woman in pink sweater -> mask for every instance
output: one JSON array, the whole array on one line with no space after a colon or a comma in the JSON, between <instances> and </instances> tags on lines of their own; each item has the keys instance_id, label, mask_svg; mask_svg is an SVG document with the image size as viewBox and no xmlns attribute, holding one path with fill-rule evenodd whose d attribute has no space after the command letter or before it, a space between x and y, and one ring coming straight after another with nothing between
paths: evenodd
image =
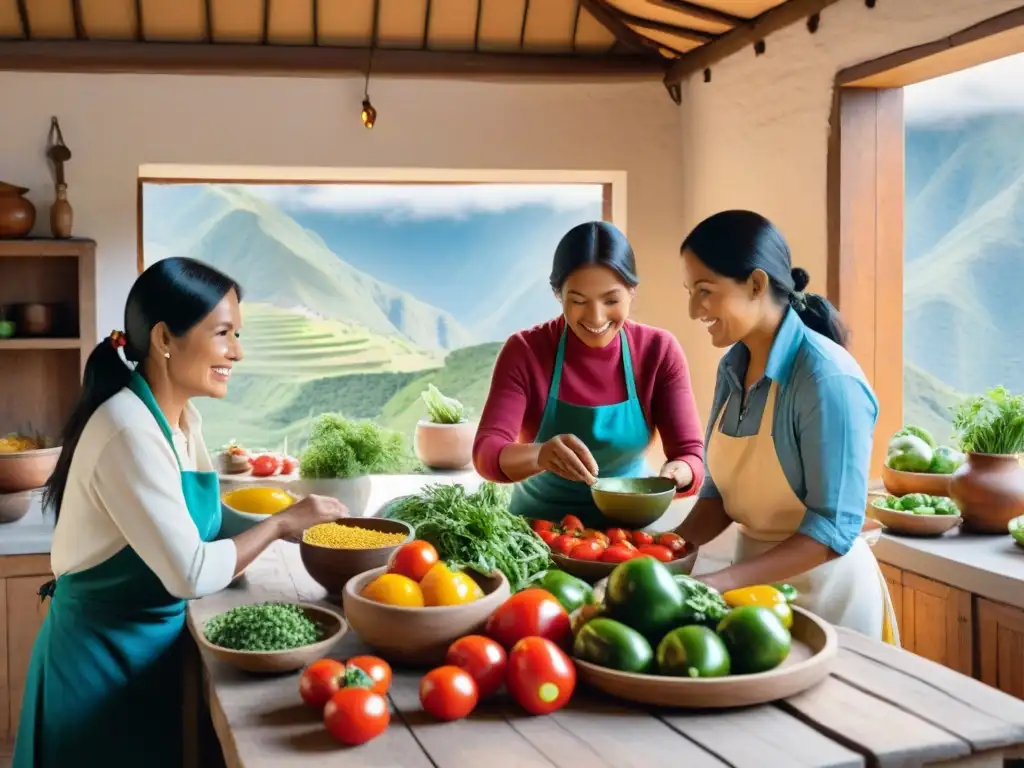
<instances>
[{"instance_id":1,"label":"woman in pink sweater","mask_svg":"<svg viewBox=\"0 0 1024 768\"><path fill-rule=\"evenodd\" d=\"M668 460L658 474L673 479L681 493L692 494L700 487L703 475L703 437L683 351L671 333L628 320L638 280L633 250L624 235L610 223L592 222L573 227L561 240L554 255L550 284L563 309L560 317L509 337L499 354L474 445L474 465L481 476L495 482L515 482L511 509L516 514L557 521L567 514L575 514L587 525L601 525L604 519L591 500L590 487L599 477L635 477L653 475L645 458L656 429Z\"/></svg>"}]
</instances>

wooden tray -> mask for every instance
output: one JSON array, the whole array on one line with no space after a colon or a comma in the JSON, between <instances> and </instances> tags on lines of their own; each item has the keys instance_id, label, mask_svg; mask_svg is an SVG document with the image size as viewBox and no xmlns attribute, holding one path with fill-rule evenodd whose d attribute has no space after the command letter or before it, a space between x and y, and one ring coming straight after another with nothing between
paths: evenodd
<instances>
[{"instance_id":1,"label":"wooden tray","mask_svg":"<svg viewBox=\"0 0 1024 768\"><path fill-rule=\"evenodd\" d=\"M709 709L734 708L766 703L794 696L816 685L829 675L838 651L838 640L834 627L812 614L793 605L792 647L789 657L777 668L763 673L715 678L686 678L622 672L574 659L579 679L609 695L635 703L674 708Z\"/></svg>"},{"instance_id":2,"label":"wooden tray","mask_svg":"<svg viewBox=\"0 0 1024 768\"><path fill-rule=\"evenodd\" d=\"M610 575L617 564L580 560L552 552L550 557L559 569L571 574L582 580L592 584ZM664 564L672 573L690 574L697 558L697 551L686 556Z\"/></svg>"},{"instance_id":3,"label":"wooden tray","mask_svg":"<svg viewBox=\"0 0 1024 768\"><path fill-rule=\"evenodd\" d=\"M889 531L893 533L914 536L939 536L962 524L963 518L959 515L917 515L911 512L895 510L873 504L872 509L874 517Z\"/></svg>"}]
</instances>

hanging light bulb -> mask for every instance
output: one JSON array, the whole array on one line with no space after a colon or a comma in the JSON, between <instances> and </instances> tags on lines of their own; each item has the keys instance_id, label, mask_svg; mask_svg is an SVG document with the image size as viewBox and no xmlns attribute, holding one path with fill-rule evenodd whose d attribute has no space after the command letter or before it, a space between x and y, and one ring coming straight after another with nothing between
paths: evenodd
<instances>
[{"instance_id":1,"label":"hanging light bulb","mask_svg":"<svg viewBox=\"0 0 1024 768\"><path fill-rule=\"evenodd\" d=\"M362 103L361 117L363 125L368 129L372 129L376 120L377 112L367 96Z\"/></svg>"}]
</instances>

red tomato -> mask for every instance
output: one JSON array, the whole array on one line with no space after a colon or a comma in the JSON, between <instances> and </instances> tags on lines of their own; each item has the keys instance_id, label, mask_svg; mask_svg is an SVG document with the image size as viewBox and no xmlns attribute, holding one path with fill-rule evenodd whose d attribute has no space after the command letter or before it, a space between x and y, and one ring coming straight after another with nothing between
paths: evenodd
<instances>
[{"instance_id":1,"label":"red tomato","mask_svg":"<svg viewBox=\"0 0 1024 768\"><path fill-rule=\"evenodd\" d=\"M280 470L281 474L292 474L298 470L299 463L296 458L290 456L286 456L281 459L281 466Z\"/></svg>"},{"instance_id":2,"label":"red tomato","mask_svg":"<svg viewBox=\"0 0 1024 768\"><path fill-rule=\"evenodd\" d=\"M570 534L562 534L552 541L551 546L552 551L564 555L568 555L571 551L579 542L578 538Z\"/></svg>"},{"instance_id":3,"label":"red tomato","mask_svg":"<svg viewBox=\"0 0 1024 768\"><path fill-rule=\"evenodd\" d=\"M428 672L421 680L419 690L421 704L426 711L442 720L454 720L463 718L469 715L478 703L479 697L477 686L470 674L461 668L451 665L445 665Z\"/></svg>"},{"instance_id":4,"label":"red tomato","mask_svg":"<svg viewBox=\"0 0 1024 768\"><path fill-rule=\"evenodd\" d=\"M576 683L576 670L568 656L553 643L541 637L527 637L517 642L510 653L506 675L506 686L512 698L530 714L539 715L551 713L563 707L571 697Z\"/></svg>"},{"instance_id":5,"label":"red tomato","mask_svg":"<svg viewBox=\"0 0 1024 768\"><path fill-rule=\"evenodd\" d=\"M530 523L531 529L538 534L544 531L552 530L554 523L548 520L533 519Z\"/></svg>"},{"instance_id":6,"label":"red tomato","mask_svg":"<svg viewBox=\"0 0 1024 768\"><path fill-rule=\"evenodd\" d=\"M622 544L614 544L602 552L600 558L600 562L613 563L620 563L640 555L635 548L627 547Z\"/></svg>"},{"instance_id":7,"label":"red tomato","mask_svg":"<svg viewBox=\"0 0 1024 768\"><path fill-rule=\"evenodd\" d=\"M333 738L347 745L352 746L367 742L379 735L386 729L390 721L390 714L387 701L384 697L366 688L349 687L342 689L333 695L324 708L324 725Z\"/></svg>"},{"instance_id":8,"label":"red tomato","mask_svg":"<svg viewBox=\"0 0 1024 768\"><path fill-rule=\"evenodd\" d=\"M569 556L574 559L593 561L599 560L606 547L600 541L592 539L585 539L581 541L570 551Z\"/></svg>"},{"instance_id":9,"label":"red tomato","mask_svg":"<svg viewBox=\"0 0 1024 768\"><path fill-rule=\"evenodd\" d=\"M299 680L299 692L302 699L308 706L322 710L332 696L340 690L344 684L345 668L344 664L334 659L325 658L312 662L302 673Z\"/></svg>"},{"instance_id":10,"label":"red tomato","mask_svg":"<svg viewBox=\"0 0 1024 768\"><path fill-rule=\"evenodd\" d=\"M256 477L266 477L274 475L280 469L281 463L277 457L271 454L262 454L250 460L251 474Z\"/></svg>"},{"instance_id":11,"label":"red tomato","mask_svg":"<svg viewBox=\"0 0 1024 768\"><path fill-rule=\"evenodd\" d=\"M503 682L507 660L507 656L503 647L493 639L480 635L469 635L455 641L447 650L446 663L464 670L474 679L480 699L485 698L495 693Z\"/></svg>"},{"instance_id":12,"label":"red tomato","mask_svg":"<svg viewBox=\"0 0 1024 768\"><path fill-rule=\"evenodd\" d=\"M576 531L580 531L585 530L581 520L576 515L566 515L561 521L561 527L565 532Z\"/></svg>"},{"instance_id":13,"label":"red tomato","mask_svg":"<svg viewBox=\"0 0 1024 768\"><path fill-rule=\"evenodd\" d=\"M565 647L571 639L571 627L568 613L551 593L539 588L531 587L514 594L493 612L485 626L485 634L498 641L505 649L510 649L522 638L530 636L538 636L546 638L560 646Z\"/></svg>"},{"instance_id":14,"label":"red tomato","mask_svg":"<svg viewBox=\"0 0 1024 768\"><path fill-rule=\"evenodd\" d=\"M641 530L637 530L632 532L631 536L633 544L639 547L654 543L654 537L649 533Z\"/></svg>"},{"instance_id":15,"label":"red tomato","mask_svg":"<svg viewBox=\"0 0 1024 768\"><path fill-rule=\"evenodd\" d=\"M552 546L554 541L559 538L559 534L552 530L545 530L538 533L539 537L550 547Z\"/></svg>"},{"instance_id":16,"label":"red tomato","mask_svg":"<svg viewBox=\"0 0 1024 768\"><path fill-rule=\"evenodd\" d=\"M669 562L674 559L673 552L666 547L655 544L640 546L638 549L639 554L653 557L663 562Z\"/></svg>"},{"instance_id":17,"label":"red tomato","mask_svg":"<svg viewBox=\"0 0 1024 768\"><path fill-rule=\"evenodd\" d=\"M592 539L600 541L606 545L609 543L609 537L604 532L594 529L585 529L582 533L582 538L587 539Z\"/></svg>"},{"instance_id":18,"label":"red tomato","mask_svg":"<svg viewBox=\"0 0 1024 768\"><path fill-rule=\"evenodd\" d=\"M389 558L387 569L388 573L396 573L407 577L417 582L421 581L427 573L439 560L438 552L433 545L426 541L415 540L403 545L394 551Z\"/></svg>"},{"instance_id":19,"label":"red tomato","mask_svg":"<svg viewBox=\"0 0 1024 768\"><path fill-rule=\"evenodd\" d=\"M607 531L608 540L612 543L628 542L630 538L630 534L626 529L620 528L612 528Z\"/></svg>"},{"instance_id":20,"label":"red tomato","mask_svg":"<svg viewBox=\"0 0 1024 768\"><path fill-rule=\"evenodd\" d=\"M362 655L349 658L344 666L350 669L354 667L360 669L368 675L373 682L373 687L369 689L382 696L388 692L392 679L392 669L387 662L375 656Z\"/></svg>"},{"instance_id":21,"label":"red tomato","mask_svg":"<svg viewBox=\"0 0 1024 768\"><path fill-rule=\"evenodd\" d=\"M659 545L664 546L671 550L677 558L686 549L686 543L678 534L671 532L666 532L659 535L657 542Z\"/></svg>"}]
</instances>

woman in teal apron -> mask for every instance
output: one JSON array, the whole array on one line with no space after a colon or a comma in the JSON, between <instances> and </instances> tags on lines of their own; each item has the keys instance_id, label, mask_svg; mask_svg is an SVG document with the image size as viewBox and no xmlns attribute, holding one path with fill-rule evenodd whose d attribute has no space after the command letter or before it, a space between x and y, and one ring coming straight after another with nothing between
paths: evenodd
<instances>
[{"instance_id":1,"label":"woman in teal apron","mask_svg":"<svg viewBox=\"0 0 1024 768\"><path fill-rule=\"evenodd\" d=\"M495 482L515 482L511 506L515 514L555 521L572 513L588 526L605 526L605 520L593 503L590 488L598 477L641 477L657 474L673 479L681 493L694 493L703 475L702 433L683 351L670 333L629 320L629 312L638 282L634 253L624 235L610 223L592 222L575 227L561 239L554 256L549 283L563 309L556 319L512 335L505 344L496 361L488 397L478 426L473 461L479 474ZM667 461L655 472L647 463L655 431L659 434Z\"/></svg>"},{"instance_id":2,"label":"woman in teal apron","mask_svg":"<svg viewBox=\"0 0 1024 768\"><path fill-rule=\"evenodd\" d=\"M222 589L276 539L298 535L307 526L343 517L344 507L334 500L308 496L285 512L244 530L223 518L217 477L199 435L197 414L188 401L195 396L225 397L232 364L242 358L238 342L240 290L234 281L199 261L168 258L142 272L129 294L125 314L126 331L101 342L87 360L81 399L64 432L62 454L44 492L44 503L58 513L51 557L57 577L39 591L52 602L35 642L24 691L13 761L15 768L62 768L73 765L180 766L182 760L183 656L186 600Z\"/></svg>"}]
</instances>

